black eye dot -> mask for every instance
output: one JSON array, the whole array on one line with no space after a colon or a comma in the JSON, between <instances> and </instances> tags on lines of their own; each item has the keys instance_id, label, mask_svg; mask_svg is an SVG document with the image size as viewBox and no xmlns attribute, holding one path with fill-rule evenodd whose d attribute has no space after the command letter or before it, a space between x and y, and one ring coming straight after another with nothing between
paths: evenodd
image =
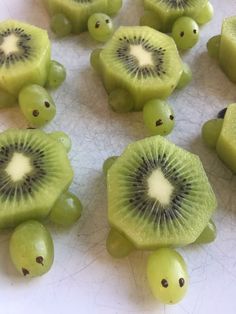
<instances>
[{"instance_id":1,"label":"black eye dot","mask_svg":"<svg viewBox=\"0 0 236 314\"><path fill-rule=\"evenodd\" d=\"M185 33L184 32L183 30L180 34L180 37L183 37Z\"/></svg>"},{"instance_id":2,"label":"black eye dot","mask_svg":"<svg viewBox=\"0 0 236 314\"><path fill-rule=\"evenodd\" d=\"M156 126L161 126L163 123L162 119L160 119L156 121Z\"/></svg>"},{"instance_id":3,"label":"black eye dot","mask_svg":"<svg viewBox=\"0 0 236 314\"><path fill-rule=\"evenodd\" d=\"M26 276L30 274L28 270L24 268L22 268L22 272L24 276Z\"/></svg>"},{"instance_id":4,"label":"black eye dot","mask_svg":"<svg viewBox=\"0 0 236 314\"><path fill-rule=\"evenodd\" d=\"M100 22L98 20L95 25L95 28L99 28L100 26Z\"/></svg>"},{"instance_id":5,"label":"black eye dot","mask_svg":"<svg viewBox=\"0 0 236 314\"><path fill-rule=\"evenodd\" d=\"M37 110L33 110L32 114L35 118L36 117L39 115L39 111Z\"/></svg>"},{"instance_id":6,"label":"black eye dot","mask_svg":"<svg viewBox=\"0 0 236 314\"><path fill-rule=\"evenodd\" d=\"M106 23L109 24L110 22L110 20L108 19L106 19Z\"/></svg>"},{"instance_id":7,"label":"black eye dot","mask_svg":"<svg viewBox=\"0 0 236 314\"><path fill-rule=\"evenodd\" d=\"M195 30L194 28L193 33L196 34L197 32L196 28Z\"/></svg>"},{"instance_id":8,"label":"black eye dot","mask_svg":"<svg viewBox=\"0 0 236 314\"><path fill-rule=\"evenodd\" d=\"M169 120L174 120L174 116L172 115L171 114L169 118L171 119Z\"/></svg>"},{"instance_id":9,"label":"black eye dot","mask_svg":"<svg viewBox=\"0 0 236 314\"><path fill-rule=\"evenodd\" d=\"M50 107L50 103L46 101L45 102L44 104L46 108L49 108Z\"/></svg>"},{"instance_id":10,"label":"black eye dot","mask_svg":"<svg viewBox=\"0 0 236 314\"><path fill-rule=\"evenodd\" d=\"M38 256L37 258L36 256L36 262L42 265L43 267L43 263L44 259L42 256Z\"/></svg>"},{"instance_id":11,"label":"black eye dot","mask_svg":"<svg viewBox=\"0 0 236 314\"><path fill-rule=\"evenodd\" d=\"M184 278L180 278L179 281L179 286L182 288L184 286L185 282Z\"/></svg>"},{"instance_id":12,"label":"black eye dot","mask_svg":"<svg viewBox=\"0 0 236 314\"><path fill-rule=\"evenodd\" d=\"M167 288L168 286L168 281L166 279L162 279L161 284L164 288Z\"/></svg>"}]
</instances>

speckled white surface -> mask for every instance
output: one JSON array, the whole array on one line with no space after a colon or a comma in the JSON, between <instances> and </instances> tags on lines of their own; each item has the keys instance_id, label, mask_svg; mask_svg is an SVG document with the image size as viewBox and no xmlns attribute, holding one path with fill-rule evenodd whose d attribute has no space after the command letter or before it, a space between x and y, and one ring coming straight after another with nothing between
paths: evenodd
<instances>
[{"instance_id":1,"label":"speckled white surface","mask_svg":"<svg viewBox=\"0 0 236 314\"><path fill-rule=\"evenodd\" d=\"M89 57L91 50L98 46L87 33L57 41L51 33L53 57L65 65L68 72L68 78L64 85L54 93L58 111L56 119L46 128L48 131L60 129L69 133L73 142L71 160L76 173L72 190L78 194L84 204L83 217L75 227L68 231L59 230L50 226L55 243L55 262L51 271L43 277L32 280L27 280L17 275L9 259L8 244L10 233L6 232L0 235L0 314L40 314L45 313L68 314L100 313L104 314L123 313L210 314L236 314L236 213L236 177L220 162L215 154L204 146L199 136L202 123L215 115L224 106L236 100L236 86L229 82L215 62L207 56L205 46L208 38L220 32L222 19L236 12L236 0L212 0L216 13L213 21L201 29L201 41L194 49L182 57L191 65L194 75L194 79L190 86L183 91L174 94L170 100L176 112L177 125L170 137L175 143L200 155L218 198L219 206L214 218L218 228L218 237L214 244L202 246L191 246L180 250L187 262L191 278L189 293L182 303L174 306L163 306L153 299L147 285L145 273L146 254L138 252L123 260L114 260L106 253L105 242L108 226L106 216L106 189L101 170L104 159L113 154L120 154L125 146L133 140L140 139L147 135L143 126L141 113L122 115L115 114L108 109L105 92L99 79L89 65ZM21 19L48 29L49 19L41 0L0 0L0 20L8 18ZM124 0L124 6L116 20L117 25L137 25L142 9L141 0ZM0 110L0 130L10 127L26 127L26 122L17 108Z\"/></svg>"}]
</instances>

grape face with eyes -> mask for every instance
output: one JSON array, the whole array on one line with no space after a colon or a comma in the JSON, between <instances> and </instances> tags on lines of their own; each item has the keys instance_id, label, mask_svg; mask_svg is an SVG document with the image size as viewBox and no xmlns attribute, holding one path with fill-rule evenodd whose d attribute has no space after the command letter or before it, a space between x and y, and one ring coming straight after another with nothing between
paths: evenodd
<instances>
[{"instance_id":1,"label":"grape face with eyes","mask_svg":"<svg viewBox=\"0 0 236 314\"><path fill-rule=\"evenodd\" d=\"M44 126L47 123L51 121L54 117L56 113L56 107L54 102L52 98L44 88L38 85L33 84L25 87L20 91L19 98L19 104L22 111L25 117L31 126L38 127Z\"/></svg>"},{"instance_id":2,"label":"grape face with eyes","mask_svg":"<svg viewBox=\"0 0 236 314\"><path fill-rule=\"evenodd\" d=\"M191 48L196 45L199 39L199 27L197 23L192 19L189 17L185 17L185 16L177 19L174 24L172 28L172 36L179 50L186 50Z\"/></svg>"},{"instance_id":3,"label":"grape face with eyes","mask_svg":"<svg viewBox=\"0 0 236 314\"><path fill-rule=\"evenodd\" d=\"M88 21L88 28L89 32L93 39L94 39L100 42L106 42L112 35L114 31L114 28L113 23L111 19L108 15L101 13L96 13L92 15L91 15Z\"/></svg>"},{"instance_id":4,"label":"grape face with eyes","mask_svg":"<svg viewBox=\"0 0 236 314\"><path fill-rule=\"evenodd\" d=\"M175 124L174 115L172 108L165 102L161 100L155 99L152 100L146 103L143 109L143 115L144 123L151 135L162 135L164 136L170 134L173 129Z\"/></svg>"},{"instance_id":5,"label":"grape face with eyes","mask_svg":"<svg viewBox=\"0 0 236 314\"><path fill-rule=\"evenodd\" d=\"M147 270L147 275L149 284L151 289L154 296L162 302L166 304L173 304L177 303L182 300L186 293L187 292L189 280L186 265L183 259L179 253L172 249L167 248L163 248L156 251L150 255L148 259Z\"/></svg>"}]
</instances>

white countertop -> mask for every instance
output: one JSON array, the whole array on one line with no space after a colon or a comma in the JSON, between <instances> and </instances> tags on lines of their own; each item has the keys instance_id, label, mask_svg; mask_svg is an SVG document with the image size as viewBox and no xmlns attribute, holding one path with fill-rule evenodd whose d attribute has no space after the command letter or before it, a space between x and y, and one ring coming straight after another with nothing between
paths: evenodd
<instances>
[{"instance_id":1,"label":"white countertop","mask_svg":"<svg viewBox=\"0 0 236 314\"><path fill-rule=\"evenodd\" d=\"M218 199L219 206L214 218L218 228L218 238L213 244L202 246L190 246L180 250L187 262L191 279L188 295L180 304L173 306L165 306L155 301L149 290L145 275L147 254L140 252L133 253L130 257L123 260L114 260L106 252L105 241L108 230L106 215L106 189L101 170L103 162L108 156L120 154L126 145L134 140L144 138L147 134L143 126L141 113L135 113L122 115L116 114L108 109L106 94L98 77L89 66L89 57L91 50L98 46L86 33L57 41L51 33L53 57L66 66L68 73L67 81L54 94L58 112L56 118L45 130L62 130L69 133L73 141L73 148L70 155L75 172L75 179L71 190L78 194L84 205L83 218L70 230L60 230L50 226L55 245L55 261L51 271L43 277L30 280L18 276L11 263L8 251L9 231L0 235L0 314L78 314L91 313L112 314L119 313L202 314L236 314L236 215L233 211L236 207L236 178L218 159L215 153L206 148L199 137L201 126L205 120L215 117L218 111L236 100L236 88L221 71L216 62L208 57L205 46L208 39L212 36L220 33L221 24L224 17L236 14L236 0L212 0L215 10L215 16L212 22L201 28L201 41L193 50L183 56L193 70L194 78L191 84L183 91L174 93L170 100L176 112L176 128L169 138L181 146L200 155ZM48 29L49 19L41 0L0 0L0 20L9 18L20 19ZM137 25L142 12L141 0L124 0L124 6L116 20L117 25ZM10 127L25 127L26 123L18 108L0 110L0 131Z\"/></svg>"}]
</instances>

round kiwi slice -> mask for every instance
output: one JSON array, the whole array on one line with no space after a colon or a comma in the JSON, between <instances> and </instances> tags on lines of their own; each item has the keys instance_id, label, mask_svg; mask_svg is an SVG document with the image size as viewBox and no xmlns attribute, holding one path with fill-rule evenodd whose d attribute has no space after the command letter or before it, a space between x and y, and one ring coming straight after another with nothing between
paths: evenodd
<instances>
[{"instance_id":1,"label":"round kiwi slice","mask_svg":"<svg viewBox=\"0 0 236 314\"><path fill-rule=\"evenodd\" d=\"M183 15L193 17L199 13L207 4L208 0L144 0L144 5L145 9L156 14L156 18L159 22L158 24L161 31L170 32L173 24L177 18L183 16Z\"/></svg>"},{"instance_id":2,"label":"round kiwi slice","mask_svg":"<svg viewBox=\"0 0 236 314\"><path fill-rule=\"evenodd\" d=\"M107 179L108 193L108 214L110 225L122 233L139 249L154 249L158 247L169 246L182 246L194 242L198 237L206 226L216 206L216 199L200 161L198 157L176 146L160 136L152 137L130 144L124 152L114 163L108 171Z\"/></svg>"},{"instance_id":3,"label":"round kiwi slice","mask_svg":"<svg viewBox=\"0 0 236 314\"><path fill-rule=\"evenodd\" d=\"M50 42L46 31L31 25L13 20L8 20L0 23L0 89L4 90L13 95L17 96L21 88L26 85L31 84L45 85L47 77L50 60Z\"/></svg>"},{"instance_id":4,"label":"round kiwi slice","mask_svg":"<svg viewBox=\"0 0 236 314\"><path fill-rule=\"evenodd\" d=\"M166 35L148 27L142 26L136 27L120 27L116 32L103 50L99 53L100 68L104 84L109 94L118 89L127 91L132 96L134 103L134 110L141 110L147 101L154 98L167 98L174 90L179 80L183 70L183 66L173 39Z\"/></svg>"},{"instance_id":5,"label":"round kiwi slice","mask_svg":"<svg viewBox=\"0 0 236 314\"><path fill-rule=\"evenodd\" d=\"M73 172L65 150L63 146L48 135L39 130L25 130L11 129L0 134L0 228L4 228L14 226L20 222L29 219L39 219L47 216L58 197L67 189L71 182L73 177Z\"/></svg>"}]
</instances>

